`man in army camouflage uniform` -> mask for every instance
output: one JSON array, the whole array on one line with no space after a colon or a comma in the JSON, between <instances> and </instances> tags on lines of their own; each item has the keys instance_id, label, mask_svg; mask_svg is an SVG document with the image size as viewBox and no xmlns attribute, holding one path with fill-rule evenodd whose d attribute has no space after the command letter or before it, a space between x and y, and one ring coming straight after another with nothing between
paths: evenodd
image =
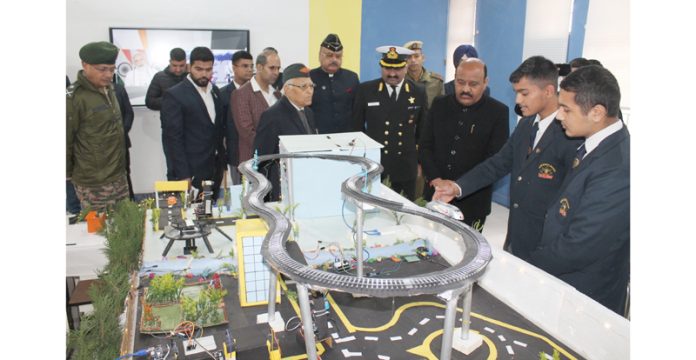
<instances>
[{"instance_id":1,"label":"man in army camouflage uniform","mask_svg":"<svg viewBox=\"0 0 696 360\"><path fill-rule=\"evenodd\" d=\"M105 211L106 207L129 197L126 168L126 149L122 117L111 80L115 70L115 62L119 49L109 42L94 42L83 46L79 53L83 69L78 72L77 81L68 87L66 94L66 116L67 120L66 135L66 151L67 179L72 181L83 209L90 209L98 211Z\"/></svg>"},{"instance_id":2,"label":"man in army camouflage uniform","mask_svg":"<svg viewBox=\"0 0 696 360\"><path fill-rule=\"evenodd\" d=\"M426 70L423 66L425 59L422 49L423 43L422 41L414 40L406 43L403 47L413 51L413 54L408 57L407 62L408 62L406 78L423 87L426 91L428 108L432 105L433 99L437 96L444 94L444 83L443 78L440 74L429 71Z\"/></svg>"}]
</instances>

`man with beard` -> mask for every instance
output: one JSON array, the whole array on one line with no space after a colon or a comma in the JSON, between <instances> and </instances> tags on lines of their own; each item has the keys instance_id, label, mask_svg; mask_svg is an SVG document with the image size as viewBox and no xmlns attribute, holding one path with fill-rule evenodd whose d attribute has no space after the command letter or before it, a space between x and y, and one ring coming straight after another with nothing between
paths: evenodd
<instances>
[{"instance_id":1,"label":"man with beard","mask_svg":"<svg viewBox=\"0 0 696 360\"><path fill-rule=\"evenodd\" d=\"M434 192L434 187L445 180L453 180L459 177L499 151L508 138L509 132L509 110L506 105L484 94L488 81L486 65L480 60L472 58L462 61L457 68L455 79L456 93L436 98L429 112L428 120L424 125L420 141L419 154L425 179L428 185L424 192L425 198L430 200ZM492 185L489 185L465 197L455 200L452 204L460 209L464 217L463 222L481 231L487 216L491 210Z\"/></svg>"},{"instance_id":2,"label":"man with beard","mask_svg":"<svg viewBox=\"0 0 696 360\"><path fill-rule=\"evenodd\" d=\"M214 57L212 51L205 47L195 47L190 54L190 73L185 80L166 91L162 103L161 117L165 143L172 159L174 180L187 180L190 185L202 191L201 180L214 180L213 190L216 197L226 164L226 154L224 144L225 126L219 89L209 81L212 76Z\"/></svg>"},{"instance_id":3,"label":"man with beard","mask_svg":"<svg viewBox=\"0 0 696 360\"><path fill-rule=\"evenodd\" d=\"M279 76L280 66L280 59L275 49L266 48L256 57L256 75L248 82L232 93L231 102L233 121L239 135L239 163L243 162L252 158L254 153L253 145L257 126L262 113L280 99L281 94L272 84L276 82Z\"/></svg>"},{"instance_id":4,"label":"man with beard","mask_svg":"<svg viewBox=\"0 0 696 360\"><path fill-rule=\"evenodd\" d=\"M398 193L402 193L410 200L414 200L416 183L418 161L417 146L420 128L424 121L427 108L427 99L423 89L410 80L406 79L406 58L414 52L397 46L383 46L376 49L383 54L380 62L382 77L377 79L359 84L353 108L353 131L362 131L384 146L381 150L381 163L384 168L382 179L389 179L392 189Z\"/></svg>"},{"instance_id":5,"label":"man with beard","mask_svg":"<svg viewBox=\"0 0 696 360\"><path fill-rule=\"evenodd\" d=\"M525 117L518 124L511 136L499 152L460 177L456 181L444 180L436 184L436 193L432 198L448 202L455 197L459 199L493 183L507 174L511 173L510 192L510 209L508 221L508 229L504 249L528 262L530 251L535 249L541 237L545 213L557 194L570 168L576 149L579 144L577 140L571 140L564 133L559 122L555 120L559 105L557 95L558 71L554 63L542 56L533 56L526 60L510 75L509 79L516 93L516 101Z\"/></svg>"},{"instance_id":6,"label":"man with beard","mask_svg":"<svg viewBox=\"0 0 696 360\"><path fill-rule=\"evenodd\" d=\"M316 86L312 100L311 108L314 112L318 130L320 134L345 132L350 131L351 112L356 89L359 83L358 75L353 71L342 68L343 46L337 34L329 34L321 44L319 52L320 67L311 70L310 77Z\"/></svg>"}]
</instances>

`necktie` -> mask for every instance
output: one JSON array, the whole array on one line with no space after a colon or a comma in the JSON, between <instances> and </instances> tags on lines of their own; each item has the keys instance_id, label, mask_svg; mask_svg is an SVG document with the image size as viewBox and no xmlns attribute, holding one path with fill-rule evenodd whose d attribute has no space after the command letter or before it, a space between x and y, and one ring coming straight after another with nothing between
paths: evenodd
<instances>
[{"instance_id":1,"label":"necktie","mask_svg":"<svg viewBox=\"0 0 696 360\"><path fill-rule=\"evenodd\" d=\"M390 86L392 89L391 96L390 94L390 99L394 102L398 101L397 100L397 97L396 86L390 85Z\"/></svg>"},{"instance_id":2,"label":"necktie","mask_svg":"<svg viewBox=\"0 0 696 360\"><path fill-rule=\"evenodd\" d=\"M573 162L573 168L577 167L580 163L584 157L586 153L586 149L585 144L584 142L577 150L576 153L576 157Z\"/></svg>"},{"instance_id":3,"label":"necktie","mask_svg":"<svg viewBox=\"0 0 696 360\"><path fill-rule=\"evenodd\" d=\"M538 132L539 126L539 122L534 122L530 136L527 156L529 156L534 148L534 144L537 132Z\"/></svg>"},{"instance_id":4,"label":"necktie","mask_svg":"<svg viewBox=\"0 0 696 360\"><path fill-rule=\"evenodd\" d=\"M303 109L301 110L299 110L299 116L301 120L307 134L311 134L312 133L310 128L308 122L306 115Z\"/></svg>"}]
</instances>

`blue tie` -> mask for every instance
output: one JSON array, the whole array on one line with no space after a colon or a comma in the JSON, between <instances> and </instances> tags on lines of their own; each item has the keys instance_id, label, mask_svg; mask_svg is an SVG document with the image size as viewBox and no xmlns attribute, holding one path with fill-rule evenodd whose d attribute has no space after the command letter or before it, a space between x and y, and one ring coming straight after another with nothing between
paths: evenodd
<instances>
[{"instance_id":1,"label":"blue tie","mask_svg":"<svg viewBox=\"0 0 696 360\"><path fill-rule=\"evenodd\" d=\"M573 162L573 168L577 167L580 163L586 154L586 150L585 143L584 143L577 149L576 154L576 156Z\"/></svg>"},{"instance_id":2,"label":"blue tie","mask_svg":"<svg viewBox=\"0 0 696 360\"><path fill-rule=\"evenodd\" d=\"M527 155L528 156L531 154L534 147L534 143L536 136L537 133L539 129L539 122L534 122L530 136Z\"/></svg>"}]
</instances>

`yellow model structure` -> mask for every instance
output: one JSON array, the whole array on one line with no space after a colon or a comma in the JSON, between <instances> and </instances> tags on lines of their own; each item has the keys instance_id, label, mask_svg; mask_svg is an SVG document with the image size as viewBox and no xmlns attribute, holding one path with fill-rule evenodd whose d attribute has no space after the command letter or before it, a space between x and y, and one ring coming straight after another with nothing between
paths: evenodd
<instances>
[{"instance_id":1,"label":"yellow model structure","mask_svg":"<svg viewBox=\"0 0 696 360\"><path fill-rule=\"evenodd\" d=\"M236 221L236 244L239 275L239 289L240 303L242 307L268 304L270 276L276 276L264 262L261 253L261 245L268 230L266 223L262 220L258 219L241 219ZM280 304L280 287L276 281L276 302Z\"/></svg>"}]
</instances>

